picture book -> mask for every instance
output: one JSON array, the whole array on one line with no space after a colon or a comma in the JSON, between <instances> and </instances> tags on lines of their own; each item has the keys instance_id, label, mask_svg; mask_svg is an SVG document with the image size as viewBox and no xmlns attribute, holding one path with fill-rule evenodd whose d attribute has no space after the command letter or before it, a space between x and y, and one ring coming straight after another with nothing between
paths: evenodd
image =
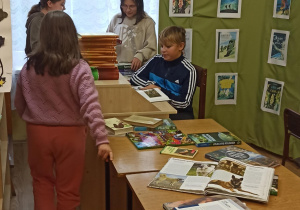
<instances>
[{"instance_id":1,"label":"picture book","mask_svg":"<svg viewBox=\"0 0 300 210\"><path fill-rule=\"evenodd\" d=\"M215 58L215 62L237 62L238 57L238 53L239 33L239 29L216 29L216 41Z\"/></svg>"},{"instance_id":2,"label":"picture book","mask_svg":"<svg viewBox=\"0 0 300 210\"><path fill-rule=\"evenodd\" d=\"M241 16L241 8L242 0L218 0L218 4L217 17L220 18L240 18Z\"/></svg>"},{"instance_id":3,"label":"picture book","mask_svg":"<svg viewBox=\"0 0 300 210\"><path fill-rule=\"evenodd\" d=\"M238 205L234 205L237 209L241 209L250 210L247 206L238 199L234 197L219 195L216 195L212 196L205 196L194 199L190 199L186 200L172 202L166 203L163 204L163 208L166 210L182 209L186 210L188 207L192 207L196 209L198 209L195 207L199 206L199 207L203 204L217 201L226 200L230 199L232 201L226 201L226 203L229 202L233 202ZM210 210L218 209L215 203L213 208ZM239 205L239 207L236 206ZM224 207L222 204L221 205ZM225 208L220 208L223 209Z\"/></svg>"},{"instance_id":4,"label":"picture book","mask_svg":"<svg viewBox=\"0 0 300 210\"><path fill-rule=\"evenodd\" d=\"M196 143L193 141L180 131L178 130L165 130L164 131L160 131L138 132L130 132L126 134L130 141L135 145L137 149L143 149L154 148L163 147L169 145L173 146L192 145Z\"/></svg>"},{"instance_id":5,"label":"picture book","mask_svg":"<svg viewBox=\"0 0 300 210\"><path fill-rule=\"evenodd\" d=\"M221 158L227 157L235 159L245 163L253 165L271 167L275 167L280 165L278 161L262 155L257 153L253 152L234 146L229 146L224 148L208 153L205 154L205 158L215 161L220 161Z\"/></svg>"},{"instance_id":6,"label":"picture book","mask_svg":"<svg viewBox=\"0 0 300 210\"><path fill-rule=\"evenodd\" d=\"M198 147L218 146L229 145L237 145L241 144L241 140L230 132L215 132L213 133L202 133L188 134L188 137L195 141L195 145Z\"/></svg>"},{"instance_id":7,"label":"picture book","mask_svg":"<svg viewBox=\"0 0 300 210\"><path fill-rule=\"evenodd\" d=\"M273 16L274 18L278 18L289 19L290 13L291 0L274 0L274 5Z\"/></svg>"},{"instance_id":8,"label":"picture book","mask_svg":"<svg viewBox=\"0 0 300 210\"><path fill-rule=\"evenodd\" d=\"M237 90L238 74L236 73L216 73L215 76L215 103L216 105L227 104L236 104L237 96Z\"/></svg>"},{"instance_id":9,"label":"picture book","mask_svg":"<svg viewBox=\"0 0 300 210\"><path fill-rule=\"evenodd\" d=\"M154 128L154 130L177 130L177 128L173 121L169 118L165 119L164 118L162 124Z\"/></svg>"},{"instance_id":10,"label":"picture book","mask_svg":"<svg viewBox=\"0 0 300 210\"><path fill-rule=\"evenodd\" d=\"M110 134L115 135L125 134L125 133L133 131L133 126L120 120L117 118L107 118L109 119L105 119L106 128Z\"/></svg>"},{"instance_id":11,"label":"picture book","mask_svg":"<svg viewBox=\"0 0 300 210\"><path fill-rule=\"evenodd\" d=\"M226 157L217 162L197 161L175 158L170 158L163 168L158 173L148 185L148 187L198 194L217 194L237 197L244 198L267 203L269 199L269 193L273 179L274 173L274 168L259 166L253 166L231 158Z\"/></svg>"},{"instance_id":12,"label":"picture book","mask_svg":"<svg viewBox=\"0 0 300 210\"><path fill-rule=\"evenodd\" d=\"M160 152L160 154L174 155L177 156L190 158L194 158L198 151L198 150L186 148L178 147L169 146L165 146Z\"/></svg>"},{"instance_id":13,"label":"picture book","mask_svg":"<svg viewBox=\"0 0 300 210\"><path fill-rule=\"evenodd\" d=\"M132 125L139 126L143 126L147 127L154 128L162 124L163 122L163 120L158 118L148 117L144 116L132 115L130 116L123 119L123 120L131 124Z\"/></svg>"},{"instance_id":14,"label":"picture book","mask_svg":"<svg viewBox=\"0 0 300 210\"><path fill-rule=\"evenodd\" d=\"M268 112L279 115L280 113L281 102L284 83L283 81L278 81L273 79L267 78L266 77L265 82L263 93L261 104L261 109L266 112Z\"/></svg>"},{"instance_id":15,"label":"picture book","mask_svg":"<svg viewBox=\"0 0 300 210\"><path fill-rule=\"evenodd\" d=\"M168 96L162 92L159 88L152 88L154 89L140 90L142 89L136 90L136 91L145 98L149 101L151 102L166 101L170 100Z\"/></svg>"},{"instance_id":16,"label":"picture book","mask_svg":"<svg viewBox=\"0 0 300 210\"><path fill-rule=\"evenodd\" d=\"M278 194L278 175L274 175L272 185L270 191L270 195L274 195L277 196Z\"/></svg>"}]
</instances>

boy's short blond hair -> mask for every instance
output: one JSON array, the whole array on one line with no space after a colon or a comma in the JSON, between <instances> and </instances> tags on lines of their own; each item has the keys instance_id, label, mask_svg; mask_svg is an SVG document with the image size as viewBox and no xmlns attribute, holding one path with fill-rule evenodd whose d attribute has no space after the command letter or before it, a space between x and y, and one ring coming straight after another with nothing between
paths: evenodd
<instances>
[{"instance_id":1,"label":"boy's short blond hair","mask_svg":"<svg viewBox=\"0 0 300 210\"><path fill-rule=\"evenodd\" d=\"M179 26L170 26L161 31L161 32L159 36L159 41L160 45L181 44L183 42L185 45L185 36L186 32L184 28Z\"/></svg>"}]
</instances>

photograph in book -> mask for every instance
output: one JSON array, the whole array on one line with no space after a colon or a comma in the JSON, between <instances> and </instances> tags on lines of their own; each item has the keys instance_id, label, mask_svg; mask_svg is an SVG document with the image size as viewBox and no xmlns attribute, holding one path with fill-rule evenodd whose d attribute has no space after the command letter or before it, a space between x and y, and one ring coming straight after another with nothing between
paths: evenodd
<instances>
[{"instance_id":1,"label":"photograph in book","mask_svg":"<svg viewBox=\"0 0 300 210\"><path fill-rule=\"evenodd\" d=\"M280 164L277 160L267 157L257 153L246 150L236 146L229 146L224 148L210 152L205 154L205 158L215 161L219 162L222 158L227 157L238 160L245 163L252 165L260 166L273 167L279 166Z\"/></svg>"},{"instance_id":2,"label":"photograph in book","mask_svg":"<svg viewBox=\"0 0 300 210\"><path fill-rule=\"evenodd\" d=\"M103 120L105 121L106 129L107 129L109 134L112 135L116 135L125 134L125 133L133 131L133 126L127 123L122 121L117 118L110 118Z\"/></svg>"},{"instance_id":3,"label":"photograph in book","mask_svg":"<svg viewBox=\"0 0 300 210\"><path fill-rule=\"evenodd\" d=\"M162 131L136 132L130 132L126 134L126 135L131 142L135 145L137 149L143 149L154 148L163 147L168 145L177 146L188 145L192 145L196 143L193 141L180 131L178 130L160 130Z\"/></svg>"},{"instance_id":4,"label":"photograph in book","mask_svg":"<svg viewBox=\"0 0 300 210\"><path fill-rule=\"evenodd\" d=\"M197 161L175 158L170 158L163 168L158 173L149 184L148 187L191 193L198 194L218 194L244 198L264 202L268 202L269 198L269 193L273 179L274 173L274 169L272 168L260 166L254 166L226 157L217 162Z\"/></svg>"},{"instance_id":5,"label":"photograph in book","mask_svg":"<svg viewBox=\"0 0 300 210\"><path fill-rule=\"evenodd\" d=\"M216 73L215 76L215 105L230 104L236 104L237 96L237 90L238 74L236 73Z\"/></svg>"},{"instance_id":6,"label":"photograph in book","mask_svg":"<svg viewBox=\"0 0 300 210\"><path fill-rule=\"evenodd\" d=\"M165 203L163 204L163 208L166 210L173 210L175 207L181 209L181 208L185 208L193 206L193 207L202 204L226 199L230 199L240 206L243 209L249 210L249 208L238 199L234 197L219 195L215 195L213 196L205 196L194 199L190 199L186 200L177 201Z\"/></svg>"},{"instance_id":7,"label":"photograph in book","mask_svg":"<svg viewBox=\"0 0 300 210\"><path fill-rule=\"evenodd\" d=\"M218 6L217 17L222 18L240 18L241 16L241 8L242 0L218 0Z\"/></svg>"},{"instance_id":8,"label":"photograph in book","mask_svg":"<svg viewBox=\"0 0 300 210\"><path fill-rule=\"evenodd\" d=\"M264 87L262 99L261 104L261 108L263 111L273 113L279 115L280 113L281 102L284 83L285 82L274 80L275 79L266 78Z\"/></svg>"},{"instance_id":9,"label":"photograph in book","mask_svg":"<svg viewBox=\"0 0 300 210\"><path fill-rule=\"evenodd\" d=\"M291 0L274 0L274 5L273 16L274 18L278 18L289 19L290 13Z\"/></svg>"},{"instance_id":10,"label":"photograph in book","mask_svg":"<svg viewBox=\"0 0 300 210\"><path fill-rule=\"evenodd\" d=\"M212 133L200 133L188 134L188 137L192 139L197 147L205 147L214 146L233 145L239 145L241 144L241 140L236 136L233 134L229 132L214 132Z\"/></svg>"},{"instance_id":11,"label":"photograph in book","mask_svg":"<svg viewBox=\"0 0 300 210\"><path fill-rule=\"evenodd\" d=\"M169 17L192 17L193 15L193 0L169 0Z\"/></svg>"},{"instance_id":12,"label":"photograph in book","mask_svg":"<svg viewBox=\"0 0 300 210\"><path fill-rule=\"evenodd\" d=\"M192 38L193 30L191 28L187 29L189 28L184 29L186 30L186 34L185 36L186 40L183 54L185 58L187 58L191 63L192 61Z\"/></svg>"},{"instance_id":13,"label":"photograph in book","mask_svg":"<svg viewBox=\"0 0 300 210\"><path fill-rule=\"evenodd\" d=\"M239 29L217 29L216 32L216 47L215 58L215 62L237 62L238 57L238 53L239 33Z\"/></svg>"},{"instance_id":14,"label":"photograph in book","mask_svg":"<svg viewBox=\"0 0 300 210\"><path fill-rule=\"evenodd\" d=\"M168 96L163 93L159 88L152 88L154 89L139 90L141 89L136 90L137 92L149 101L151 102L166 101L170 100Z\"/></svg>"},{"instance_id":15,"label":"photograph in book","mask_svg":"<svg viewBox=\"0 0 300 210\"><path fill-rule=\"evenodd\" d=\"M290 32L289 31L285 31L272 29L270 41L269 51L268 58L268 63L273 64L284 66L286 66L287 62L287 55L289 36Z\"/></svg>"}]
</instances>

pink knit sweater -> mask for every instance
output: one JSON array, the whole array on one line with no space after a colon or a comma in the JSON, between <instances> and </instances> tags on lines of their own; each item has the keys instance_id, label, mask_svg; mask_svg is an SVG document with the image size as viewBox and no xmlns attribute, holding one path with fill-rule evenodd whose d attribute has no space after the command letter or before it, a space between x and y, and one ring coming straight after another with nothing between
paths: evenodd
<instances>
[{"instance_id":1,"label":"pink knit sweater","mask_svg":"<svg viewBox=\"0 0 300 210\"><path fill-rule=\"evenodd\" d=\"M15 100L15 104L17 111L24 121L31 123L54 126L65 126L88 125L91 131L91 135L96 141L96 145L108 143L107 134L100 105L98 101L98 93L95 87L93 77L90 68L86 62L82 60L76 65L70 74L54 77L49 75L45 72L44 76L38 75L35 72L34 67L31 67L30 70L26 70L27 63L24 65L18 79L16 95Z\"/></svg>"}]
</instances>

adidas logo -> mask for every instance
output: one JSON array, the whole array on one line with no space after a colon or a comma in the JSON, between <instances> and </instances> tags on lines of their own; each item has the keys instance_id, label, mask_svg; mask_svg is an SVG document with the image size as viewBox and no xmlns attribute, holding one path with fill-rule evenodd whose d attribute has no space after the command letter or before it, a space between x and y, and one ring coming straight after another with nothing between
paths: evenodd
<instances>
[{"instance_id":1,"label":"adidas logo","mask_svg":"<svg viewBox=\"0 0 300 210\"><path fill-rule=\"evenodd\" d=\"M179 84L179 80L176 80L175 83Z\"/></svg>"}]
</instances>

